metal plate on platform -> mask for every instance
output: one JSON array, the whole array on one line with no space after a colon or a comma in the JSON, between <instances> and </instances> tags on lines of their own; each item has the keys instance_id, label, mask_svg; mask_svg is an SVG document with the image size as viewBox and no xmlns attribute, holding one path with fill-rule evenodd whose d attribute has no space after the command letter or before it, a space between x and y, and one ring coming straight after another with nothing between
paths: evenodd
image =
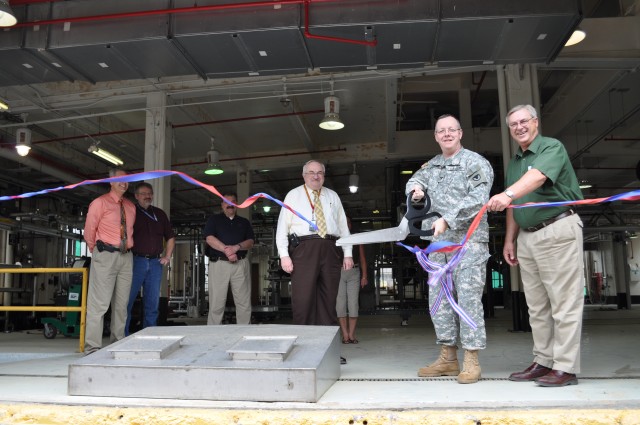
<instances>
[{"instance_id":1,"label":"metal plate on platform","mask_svg":"<svg viewBox=\"0 0 640 425\"><path fill-rule=\"evenodd\" d=\"M340 340L338 326L267 325L188 326L150 327L78 360L69 365L68 391L70 395L87 396L215 400L316 402L340 377ZM266 356L281 357L275 361L265 361Z\"/></svg>"},{"instance_id":2,"label":"metal plate on platform","mask_svg":"<svg viewBox=\"0 0 640 425\"><path fill-rule=\"evenodd\" d=\"M240 340L230 349L226 351L233 360L276 360L283 361L290 353L298 336L245 336Z\"/></svg>"},{"instance_id":3,"label":"metal plate on platform","mask_svg":"<svg viewBox=\"0 0 640 425\"><path fill-rule=\"evenodd\" d=\"M182 336L154 336L134 335L116 347L107 349L115 359L136 359L159 360L166 357L177 350L180 346L181 341L185 338Z\"/></svg>"}]
</instances>

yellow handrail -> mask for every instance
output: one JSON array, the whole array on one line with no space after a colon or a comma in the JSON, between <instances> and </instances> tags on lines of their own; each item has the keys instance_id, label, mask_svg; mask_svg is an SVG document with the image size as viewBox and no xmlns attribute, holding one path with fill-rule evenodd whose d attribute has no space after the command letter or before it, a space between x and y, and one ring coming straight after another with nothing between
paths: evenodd
<instances>
[{"instance_id":1,"label":"yellow handrail","mask_svg":"<svg viewBox=\"0 0 640 425\"><path fill-rule=\"evenodd\" d=\"M80 319L79 352L84 353L86 318L86 304L88 280L88 268L8 268L6 269L0 269L0 273L26 274L47 273L82 273L82 294L81 305L78 307L52 306L8 306L0 305L0 311L22 311L33 312L37 311L58 312L80 312L81 320Z\"/></svg>"}]
</instances>

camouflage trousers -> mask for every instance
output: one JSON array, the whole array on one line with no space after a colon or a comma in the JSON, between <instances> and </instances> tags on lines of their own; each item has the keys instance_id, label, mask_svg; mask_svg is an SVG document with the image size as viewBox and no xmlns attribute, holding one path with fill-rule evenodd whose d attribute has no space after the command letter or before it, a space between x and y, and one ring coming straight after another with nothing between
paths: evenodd
<instances>
[{"instance_id":1,"label":"camouflage trousers","mask_svg":"<svg viewBox=\"0 0 640 425\"><path fill-rule=\"evenodd\" d=\"M453 276L454 287L453 296L458 304L477 325L475 330L462 320L454 310L444 294L439 309L431 317L435 330L438 344L451 346L458 345L458 339L463 349L470 350L477 350L486 348L486 335L482 297L484 289L486 276L486 265L488 257L488 250L485 244L469 244L474 246L470 246L464 258L454 271ZM429 303L431 308L439 293L442 289L440 285L429 288ZM452 256L439 253L431 254L430 259L443 264Z\"/></svg>"}]
</instances>

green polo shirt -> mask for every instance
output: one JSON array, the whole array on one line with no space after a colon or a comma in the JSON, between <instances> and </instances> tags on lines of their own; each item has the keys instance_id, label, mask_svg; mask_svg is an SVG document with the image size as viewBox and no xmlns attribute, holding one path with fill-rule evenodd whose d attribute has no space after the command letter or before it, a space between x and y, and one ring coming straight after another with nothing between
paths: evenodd
<instances>
[{"instance_id":1,"label":"green polo shirt","mask_svg":"<svg viewBox=\"0 0 640 425\"><path fill-rule=\"evenodd\" d=\"M529 169L536 169L547 177L545 183L538 189L514 201L513 204L522 204L530 202L551 202L575 200L583 199L577 178L564 145L558 140L538 135L524 153L520 147L510 162L506 176L506 188L517 182ZM515 221L522 228L530 227L556 216L570 208L568 205L559 207L537 207L517 208L513 209Z\"/></svg>"}]
</instances>

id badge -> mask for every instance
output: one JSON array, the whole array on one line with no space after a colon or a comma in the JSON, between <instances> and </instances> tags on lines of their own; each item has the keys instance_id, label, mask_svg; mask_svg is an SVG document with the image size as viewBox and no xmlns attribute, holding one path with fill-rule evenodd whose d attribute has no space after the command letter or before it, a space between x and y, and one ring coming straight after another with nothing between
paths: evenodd
<instances>
[{"instance_id":1,"label":"id badge","mask_svg":"<svg viewBox=\"0 0 640 425\"><path fill-rule=\"evenodd\" d=\"M309 227L309 231L311 232L315 232L317 231L316 227L314 227L316 224L315 218L311 218L313 219L311 221L313 225L310 225Z\"/></svg>"}]
</instances>

